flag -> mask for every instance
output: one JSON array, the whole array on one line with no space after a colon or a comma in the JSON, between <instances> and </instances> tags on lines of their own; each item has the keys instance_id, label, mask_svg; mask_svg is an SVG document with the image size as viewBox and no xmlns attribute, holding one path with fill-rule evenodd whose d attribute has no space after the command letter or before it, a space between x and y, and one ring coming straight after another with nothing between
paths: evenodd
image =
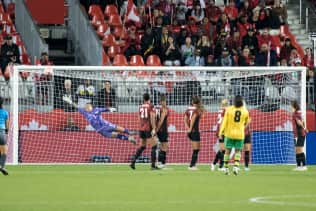
<instances>
[{"instance_id":1,"label":"flag","mask_svg":"<svg viewBox=\"0 0 316 211\"><path fill-rule=\"evenodd\" d=\"M133 22L138 23L140 22L140 18L137 8L133 2L133 0L128 0L126 12L125 17L125 22L130 21L135 21Z\"/></svg>"}]
</instances>

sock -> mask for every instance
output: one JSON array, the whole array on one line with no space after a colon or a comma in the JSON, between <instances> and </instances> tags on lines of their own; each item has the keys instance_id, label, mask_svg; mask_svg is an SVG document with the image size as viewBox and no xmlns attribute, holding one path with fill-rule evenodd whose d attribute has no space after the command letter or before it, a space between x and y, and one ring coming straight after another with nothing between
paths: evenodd
<instances>
[{"instance_id":1,"label":"sock","mask_svg":"<svg viewBox=\"0 0 316 211\"><path fill-rule=\"evenodd\" d=\"M191 161L190 166L191 167L195 166L198 159L198 157L199 149L195 149L197 150L193 150Z\"/></svg>"},{"instance_id":2,"label":"sock","mask_svg":"<svg viewBox=\"0 0 316 211\"><path fill-rule=\"evenodd\" d=\"M166 162L166 152L161 150L160 152L159 150L158 161L161 162L163 164L167 163Z\"/></svg>"},{"instance_id":3,"label":"sock","mask_svg":"<svg viewBox=\"0 0 316 211\"><path fill-rule=\"evenodd\" d=\"M234 158L234 166L238 167L240 163L241 153L242 152L236 152Z\"/></svg>"},{"instance_id":4,"label":"sock","mask_svg":"<svg viewBox=\"0 0 316 211\"><path fill-rule=\"evenodd\" d=\"M118 134L117 137L118 139L123 140L128 140L128 137L124 135L120 134Z\"/></svg>"},{"instance_id":5,"label":"sock","mask_svg":"<svg viewBox=\"0 0 316 211\"><path fill-rule=\"evenodd\" d=\"M136 162L137 159L142 153L146 148L145 146L142 146L138 148L134 157L133 161L131 162Z\"/></svg>"},{"instance_id":6,"label":"sock","mask_svg":"<svg viewBox=\"0 0 316 211\"><path fill-rule=\"evenodd\" d=\"M157 166L155 165L156 161L156 155L157 145L156 145L152 147L151 150L151 166L153 167Z\"/></svg>"},{"instance_id":7,"label":"sock","mask_svg":"<svg viewBox=\"0 0 316 211\"><path fill-rule=\"evenodd\" d=\"M1 154L0 159L0 167L3 168L4 168L6 160L7 155L5 154Z\"/></svg>"},{"instance_id":8,"label":"sock","mask_svg":"<svg viewBox=\"0 0 316 211\"><path fill-rule=\"evenodd\" d=\"M245 160L245 166L247 169L249 165L250 155L250 151L246 151L244 152Z\"/></svg>"},{"instance_id":9,"label":"sock","mask_svg":"<svg viewBox=\"0 0 316 211\"><path fill-rule=\"evenodd\" d=\"M217 165L216 164L219 160L221 155L221 151L218 151L215 156L215 158L213 162L213 165Z\"/></svg>"},{"instance_id":10,"label":"sock","mask_svg":"<svg viewBox=\"0 0 316 211\"><path fill-rule=\"evenodd\" d=\"M305 154L304 152L302 153L300 153L300 162L301 166L305 166L306 165L306 161Z\"/></svg>"},{"instance_id":11,"label":"sock","mask_svg":"<svg viewBox=\"0 0 316 211\"><path fill-rule=\"evenodd\" d=\"M300 166L300 162L301 164L300 159L300 154L296 154L296 160L297 166Z\"/></svg>"},{"instance_id":12,"label":"sock","mask_svg":"<svg viewBox=\"0 0 316 211\"><path fill-rule=\"evenodd\" d=\"M125 128L123 133L128 134L129 134L129 130L126 128Z\"/></svg>"},{"instance_id":13,"label":"sock","mask_svg":"<svg viewBox=\"0 0 316 211\"><path fill-rule=\"evenodd\" d=\"M224 159L225 151L224 149L221 153L220 162L219 168L222 168L224 164Z\"/></svg>"},{"instance_id":14,"label":"sock","mask_svg":"<svg viewBox=\"0 0 316 211\"><path fill-rule=\"evenodd\" d=\"M224 156L224 167L227 168L228 168L229 158L230 157L228 153L228 156L226 153Z\"/></svg>"}]
</instances>

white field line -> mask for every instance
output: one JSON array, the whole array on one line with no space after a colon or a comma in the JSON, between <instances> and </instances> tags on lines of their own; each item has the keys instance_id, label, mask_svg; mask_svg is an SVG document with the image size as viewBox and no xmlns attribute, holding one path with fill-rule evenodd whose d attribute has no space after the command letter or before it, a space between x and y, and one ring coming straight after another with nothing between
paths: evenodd
<instances>
[{"instance_id":1,"label":"white field line","mask_svg":"<svg viewBox=\"0 0 316 211\"><path fill-rule=\"evenodd\" d=\"M306 207L316 207L316 195L278 195L274 196L263 196L250 198L249 201L250 203L261 204L274 205L283 206L287 206ZM308 198L314 201L312 202L293 202L293 200L289 201L285 201L285 199L296 199L299 198Z\"/></svg>"}]
</instances>

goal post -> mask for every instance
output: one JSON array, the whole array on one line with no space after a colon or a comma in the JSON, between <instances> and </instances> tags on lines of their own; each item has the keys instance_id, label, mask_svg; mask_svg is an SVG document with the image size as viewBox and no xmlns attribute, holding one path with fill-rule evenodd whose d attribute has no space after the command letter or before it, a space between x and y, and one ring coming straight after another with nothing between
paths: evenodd
<instances>
[{"instance_id":1,"label":"goal post","mask_svg":"<svg viewBox=\"0 0 316 211\"><path fill-rule=\"evenodd\" d=\"M90 101L95 107L113 107L112 112L103 113L104 119L133 131L138 131L138 107L142 101L142 95L146 92L150 94L152 103L157 106L159 95L164 94L171 112L168 121L169 140L168 163L177 163L184 164L189 162L191 154L191 147L186 135L183 119L184 111L190 104L190 99L194 94L200 97L206 109L200 123L201 137L201 151L199 159L199 163L210 163L214 156L217 148L215 129L217 113L219 106L220 100L226 98L231 102L235 95L243 95L252 120L251 124L252 140L252 162L259 164L291 164L295 162L295 153L291 121L290 102L294 100L299 100L305 119L306 103L306 67L170 67L94 66L14 66L11 72L10 87L8 97L8 108L10 112L9 147L8 160L10 164L29 163L58 164L65 163L128 163L135 152L136 147L124 141L106 138L97 133L77 110L68 106L62 100L63 94L71 95L72 99L81 106ZM147 148L140 162L149 162L150 152ZM109 85L114 92L108 95L104 94ZM66 91L66 86L70 86L70 91ZM135 138L139 141L139 137L135 134Z\"/></svg>"}]
</instances>

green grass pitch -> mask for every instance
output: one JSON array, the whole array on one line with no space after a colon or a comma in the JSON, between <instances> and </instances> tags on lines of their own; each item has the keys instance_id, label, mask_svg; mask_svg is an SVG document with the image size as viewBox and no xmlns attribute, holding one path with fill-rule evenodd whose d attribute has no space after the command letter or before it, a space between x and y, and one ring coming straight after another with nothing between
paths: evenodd
<instances>
[{"instance_id":1,"label":"green grass pitch","mask_svg":"<svg viewBox=\"0 0 316 211\"><path fill-rule=\"evenodd\" d=\"M86 166L7 166L11 176L5 177L0 174L0 211L7 211L73 211L91 210L118 211L193 211L216 210L245 211L295 211L316 210L316 166L311 166L307 172L292 172L293 166L251 166L251 172L241 171L239 176L230 175L226 176L221 172L210 172L208 166L201 166L199 171L188 171L185 166L171 166L169 170L150 171L148 165L137 166L135 171L129 169L127 165L114 166L108 165L90 165Z\"/></svg>"}]
</instances>

